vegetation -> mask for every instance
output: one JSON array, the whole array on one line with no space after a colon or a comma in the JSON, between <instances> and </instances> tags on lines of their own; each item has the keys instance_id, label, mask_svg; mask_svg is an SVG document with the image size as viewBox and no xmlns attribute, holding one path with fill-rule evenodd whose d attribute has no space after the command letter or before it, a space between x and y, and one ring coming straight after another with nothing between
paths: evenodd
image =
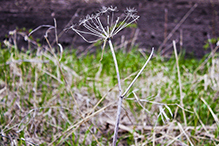
<instances>
[{"instance_id":1,"label":"vegetation","mask_svg":"<svg viewBox=\"0 0 219 146\"><path fill-rule=\"evenodd\" d=\"M110 49L106 48L101 61L101 51L97 51L96 54L88 54L76 55L76 51L66 49L63 53L58 65L57 60L60 56L56 57L45 51L38 55L34 51L20 52L13 45L9 48L0 48L0 98L1 145L10 144L25 145L29 144L38 145L109 145L111 145L115 118L118 89L116 88L117 80ZM219 65L218 54L214 54L214 58L207 59L208 55L200 60L193 58L186 60L182 52L178 59L181 80L181 84L179 84L176 60L174 55L170 58L165 58L158 55L154 56L125 99L121 113L121 122L118 143L130 145L146 145L159 144L164 145L169 144L214 145L219 143L218 136L219 127L218 114L218 105ZM137 48L133 48L131 52L124 53L123 48L116 52L123 87L127 87L148 57L146 54ZM182 89L183 103L183 108L180 103L180 85ZM183 115L183 111L185 112L186 124Z\"/></svg>"},{"instance_id":2,"label":"vegetation","mask_svg":"<svg viewBox=\"0 0 219 146\"><path fill-rule=\"evenodd\" d=\"M63 51L62 45L58 43L56 20L54 19L55 25L42 25L30 32L28 36L23 33L16 30L9 33L12 37L12 41L4 41L4 48L0 48L0 118L1 126L0 145L89 145L93 146L100 145L122 145L219 145L219 139L218 99L219 93L219 56L216 52L219 47L218 43L209 41L212 52L200 60L193 58L186 58L183 52L177 53L176 42L173 40L173 54L169 59L159 55L159 53L154 54L153 59L148 63L153 53L150 56L142 50L137 47L133 47L130 52L126 52L126 48L116 47L120 49L115 51L111 40L113 36L133 22L137 20L139 16L135 15L136 9L127 9L125 13L125 18L119 24L120 16L114 22L114 13L110 20L109 11L115 12L117 8L109 7L104 7L101 11L95 15L89 15L78 25L83 25L89 32L76 29L74 25L69 28L74 31L86 41L96 43L97 50L95 54L78 54L77 50L67 48ZM40 44L29 36L42 27L48 27L45 36L47 43L46 47ZM16 35L21 35L28 43L29 50L24 52L17 46L16 39ZM55 30L55 43L59 49L58 51L52 47L48 38L48 34L52 28ZM104 14L107 14L106 21L107 26L103 27L101 16ZM103 51L98 46L100 40L104 40ZM85 35L92 35L98 37L93 40L91 40ZM37 50L31 49L31 44L37 46ZM216 44L214 49L212 43Z\"/></svg>"}]
</instances>

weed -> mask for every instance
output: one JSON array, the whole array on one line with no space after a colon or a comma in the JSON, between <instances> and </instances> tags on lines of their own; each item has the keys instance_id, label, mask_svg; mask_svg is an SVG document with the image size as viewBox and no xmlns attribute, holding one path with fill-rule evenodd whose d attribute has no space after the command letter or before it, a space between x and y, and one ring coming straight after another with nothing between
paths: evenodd
<instances>
[{"instance_id":1,"label":"weed","mask_svg":"<svg viewBox=\"0 0 219 146\"><path fill-rule=\"evenodd\" d=\"M93 15L87 15L86 18L81 20L79 24L80 25L84 25L82 26L88 30L89 31L82 31L77 29L76 30L74 25L73 24L70 28L83 38L86 42L92 43L97 42L102 39L104 40L103 51L104 49L107 41L108 41L114 61L117 78L119 93L118 97L119 97L117 112L117 115L115 127L113 141L113 146L115 146L117 142L117 138L119 126L120 117L121 111L122 101L136 80L142 72L145 67L152 56L153 52L153 49L150 56L145 64L131 83L124 93L122 93L121 81L120 76L119 69L116 57L112 43L111 39L122 30L134 22L140 17L134 13L138 12L133 8L127 8L124 14L124 18L120 21L121 17L114 18L114 12L118 10L117 9L116 7L104 7L99 11L100 12ZM97 37L97 39L91 40L86 39L85 35L83 34L90 35ZM104 24L103 20L105 20L105 25L107 26L102 25Z\"/></svg>"}]
</instances>

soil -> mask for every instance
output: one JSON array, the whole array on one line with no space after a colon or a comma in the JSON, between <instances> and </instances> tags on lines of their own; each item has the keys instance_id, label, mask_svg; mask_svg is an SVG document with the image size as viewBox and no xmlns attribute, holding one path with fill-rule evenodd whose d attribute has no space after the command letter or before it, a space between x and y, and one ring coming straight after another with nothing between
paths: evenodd
<instances>
[{"instance_id":1,"label":"soil","mask_svg":"<svg viewBox=\"0 0 219 146\"><path fill-rule=\"evenodd\" d=\"M60 0L2 0L0 3L0 26L1 30L0 37L0 42L10 38L9 31L17 30L26 32L21 28L25 28L27 30L36 28L41 25L54 25L53 18L56 18L57 23L58 33L62 32L70 24L76 23L81 18L91 13L96 12L103 6L117 6L120 14L128 7L133 7L137 9L140 18L137 22L137 28L129 28L125 30L116 37L114 41L118 45L122 42L125 44L123 40L129 41L127 45L128 48L133 40L141 48L147 51L150 51L151 47L155 47L155 49L160 51L164 54L168 54L168 52L172 52L172 40L176 40L178 50L179 48L184 49L187 55L193 55L199 58L212 50L210 49L203 49L203 47L206 43L208 38L215 38L219 37L219 0L118 0L98 1ZM72 31L68 31L63 33L59 39L59 42L65 47L73 46L82 51L86 48L92 48L92 46L84 41L76 34ZM45 29L40 29L33 34L34 39L38 38L43 44ZM27 48L27 44L22 37L17 37L18 44L22 47ZM186 13L192 8L194 8L185 20L181 25L179 25ZM172 36L164 43L164 39L172 32L173 30ZM136 42L132 37L137 36ZM193 7L197 3L197 7ZM177 25L179 26L173 31Z\"/></svg>"}]
</instances>

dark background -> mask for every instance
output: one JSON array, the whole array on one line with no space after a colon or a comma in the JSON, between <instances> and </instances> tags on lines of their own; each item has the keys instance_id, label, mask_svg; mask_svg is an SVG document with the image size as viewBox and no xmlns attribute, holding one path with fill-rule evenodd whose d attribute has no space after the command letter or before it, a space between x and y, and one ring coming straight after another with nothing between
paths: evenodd
<instances>
[{"instance_id":1,"label":"dark background","mask_svg":"<svg viewBox=\"0 0 219 146\"><path fill-rule=\"evenodd\" d=\"M208 38L215 38L219 37L219 0L104 0L89 0L85 1L71 0L0 0L0 42L11 37L7 34L11 31L16 29L21 31L22 28L26 28L26 30L33 29L41 25L54 25L53 18L56 18L59 33L68 26L67 24L74 24L81 18L93 12L97 12L102 6L117 6L120 11L117 13L121 13L128 7L133 7L137 9L140 16L140 18L137 22L138 30L133 28L129 28L123 31L114 41L117 44L121 43L121 39L122 35L125 36L125 40L129 41L128 44L132 41L135 34L137 34L137 39L135 43L141 48L150 51L150 48L154 46L157 51L164 40L164 37L168 35L180 21L187 12L197 3L197 6L194 10L176 31L170 39L169 39L161 50L167 50L163 52L165 54L172 51L171 45L173 40L176 40L179 48L179 42L182 42L181 48L185 49L187 55L192 55L196 57L201 57L212 50L210 49L203 49L203 45L206 44ZM65 47L74 46L74 48L82 49L91 48L89 44L80 39L73 31L63 32L63 34L58 41ZM33 34L34 39L38 38L42 41L46 29L41 29ZM20 46L25 48L25 41L21 38L17 41ZM72 17L75 18L71 21L70 21ZM165 14L167 18L165 22ZM165 28L165 23L167 27Z\"/></svg>"}]
</instances>

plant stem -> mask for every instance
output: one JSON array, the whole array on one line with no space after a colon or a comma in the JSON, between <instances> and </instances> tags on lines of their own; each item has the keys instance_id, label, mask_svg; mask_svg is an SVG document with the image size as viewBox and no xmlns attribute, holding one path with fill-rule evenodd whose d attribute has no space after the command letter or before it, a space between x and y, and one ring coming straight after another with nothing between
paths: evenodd
<instances>
[{"instance_id":1,"label":"plant stem","mask_svg":"<svg viewBox=\"0 0 219 146\"><path fill-rule=\"evenodd\" d=\"M121 96L122 92L121 85L120 76L119 72L118 65L116 57L112 43L111 39L109 38L108 42L111 50L114 62L117 75L118 84L119 92L119 96Z\"/></svg>"},{"instance_id":2,"label":"plant stem","mask_svg":"<svg viewBox=\"0 0 219 146\"><path fill-rule=\"evenodd\" d=\"M154 50L154 48L152 48L152 51L149 57L139 72L133 80L125 91L122 95L122 97L126 97L125 96L133 85L137 79L141 74L145 68L152 57Z\"/></svg>"},{"instance_id":3,"label":"plant stem","mask_svg":"<svg viewBox=\"0 0 219 146\"><path fill-rule=\"evenodd\" d=\"M120 77L119 73L118 64L116 58L116 57L112 43L111 39L109 38L108 42L111 50L114 62L117 75L118 84L119 92L119 98L117 110L117 114L115 127L114 131L113 142L113 144L111 145L116 146L117 139L119 126L120 118L121 109L123 97L121 96L122 92Z\"/></svg>"},{"instance_id":4,"label":"plant stem","mask_svg":"<svg viewBox=\"0 0 219 146\"><path fill-rule=\"evenodd\" d=\"M117 114L115 126L114 131L113 142L113 146L116 146L117 139L118 135L118 131L119 127L120 119L121 110L123 98L121 95L119 98L117 109Z\"/></svg>"}]
</instances>

